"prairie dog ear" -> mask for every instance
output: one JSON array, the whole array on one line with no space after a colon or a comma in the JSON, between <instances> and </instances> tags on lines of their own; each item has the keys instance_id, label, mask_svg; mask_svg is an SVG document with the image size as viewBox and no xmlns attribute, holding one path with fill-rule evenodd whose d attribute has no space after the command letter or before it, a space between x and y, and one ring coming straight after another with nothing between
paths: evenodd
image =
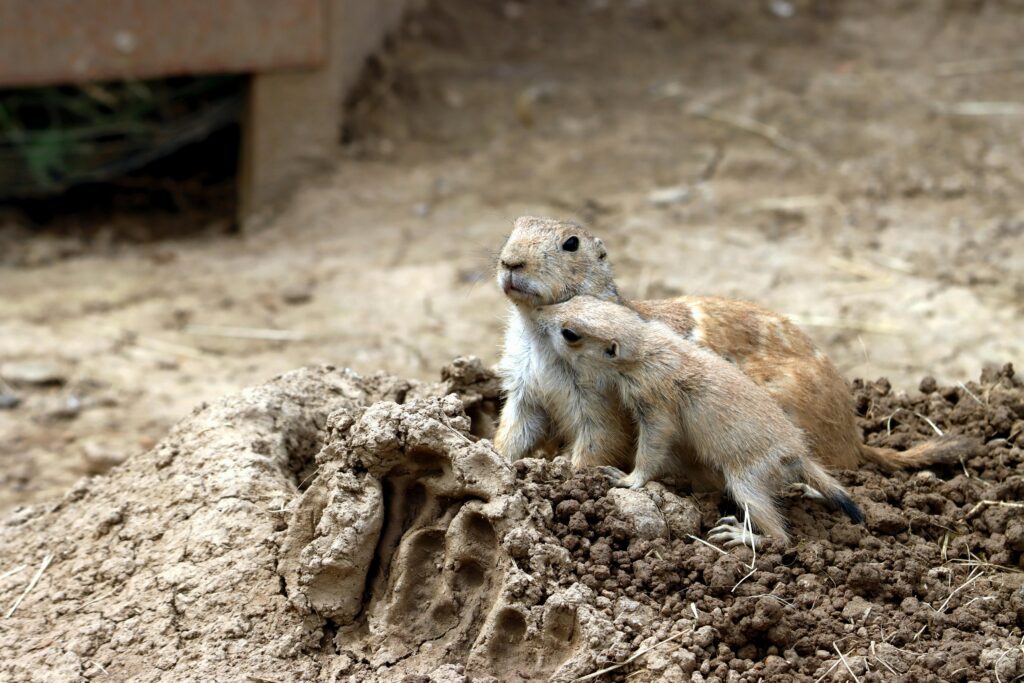
<instances>
[{"instance_id":1,"label":"prairie dog ear","mask_svg":"<svg viewBox=\"0 0 1024 683\"><path fill-rule=\"evenodd\" d=\"M604 259L607 255L607 251L601 239L595 238L594 242L597 254L599 259Z\"/></svg>"},{"instance_id":2,"label":"prairie dog ear","mask_svg":"<svg viewBox=\"0 0 1024 683\"><path fill-rule=\"evenodd\" d=\"M609 359L616 359L620 358L621 347L618 341L613 340L606 347L604 351L605 356Z\"/></svg>"}]
</instances>

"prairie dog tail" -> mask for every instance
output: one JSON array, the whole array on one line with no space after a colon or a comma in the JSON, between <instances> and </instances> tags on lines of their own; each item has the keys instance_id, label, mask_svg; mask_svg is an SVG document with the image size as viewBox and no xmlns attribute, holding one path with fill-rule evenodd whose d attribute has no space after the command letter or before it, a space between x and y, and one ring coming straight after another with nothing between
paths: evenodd
<instances>
[{"instance_id":1,"label":"prairie dog tail","mask_svg":"<svg viewBox=\"0 0 1024 683\"><path fill-rule=\"evenodd\" d=\"M962 457L971 453L978 443L975 439L965 436L944 436L918 445L904 451L899 451L889 448L869 446L865 444L860 444L860 454L864 461L874 463L890 470L922 467L933 464L944 464L956 462Z\"/></svg>"},{"instance_id":2,"label":"prairie dog tail","mask_svg":"<svg viewBox=\"0 0 1024 683\"><path fill-rule=\"evenodd\" d=\"M811 459L806 459L803 465L803 478L806 483L819 492L826 501L843 512L855 523L862 523L864 519L863 512L837 480L829 474L819 465Z\"/></svg>"}]
</instances>

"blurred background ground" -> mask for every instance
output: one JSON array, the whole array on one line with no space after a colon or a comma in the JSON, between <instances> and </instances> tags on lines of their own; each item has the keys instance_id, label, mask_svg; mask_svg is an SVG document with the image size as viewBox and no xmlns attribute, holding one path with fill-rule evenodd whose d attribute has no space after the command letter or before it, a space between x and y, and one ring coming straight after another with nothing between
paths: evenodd
<instances>
[{"instance_id":1,"label":"blurred background ground","mask_svg":"<svg viewBox=\"0 0 1024 683\"><path fill-rule=\"evenodd\" d=\"M505 302L491 280L491 262L515 216L527 213L579 219L607 242L625 295L638 298L703 292L749 299L794 316L849 377L886 377L910 391L926 373L953 382L976 376L984 363L1019 359L1022 345L1024 214L1019 201L1024 184L1024 56L1019 41L1024 2L916 2L509 2L448 0L415 12L367 71L352 99L335 167L309 180L283 212L242 234L230 229L232 208L224 190L225 144L199 148L187 174L154 188L135 185L2 209L0 226L0 393L20 404L0 410L0 510L61 493L72 481L148 448L199 403L302 364L326 363L429 379L454 355L475 354L493 363L498 355Z\"/></svg>"}]
</instances>

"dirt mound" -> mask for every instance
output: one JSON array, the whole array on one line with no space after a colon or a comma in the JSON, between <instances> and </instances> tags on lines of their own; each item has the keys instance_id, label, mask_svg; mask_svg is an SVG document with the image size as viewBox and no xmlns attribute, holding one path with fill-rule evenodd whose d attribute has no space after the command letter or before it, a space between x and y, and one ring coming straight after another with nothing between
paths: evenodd
<instances>
[{"instance_id":1,"label":"dirt mound","mask_svg":"<svg viewBox=\"0 0 1024 683\"><path fill-rule=\"evenodd\" d=\"M871 444L904 447L939 430L980 436L985 445L956 465L920 472L882 474L870 468L841 475L867 514L866 529L797 496L788 501L796 545L727 553L696 541L728 506L714 494L691 498L654 483L641 491L611 490L600 476L572 473L563 458L504 464L486 440L498 400L494 377L471 358L446 368L442 383L426 384L326 368L299 370L196 411L151 452L130 460L107 477L83 481L55 504L18 510L0 527L0 606L18 608L0 623L0 677L4 680L119 680L570 681L613 667L589 680L845 680L1008 681L1024 673L1021 508L1005 504L1021 499L1024 390L1009 368L985 372L980 383L940 388L926 378L919 398L893 393L885 380L853 386L862 425Z\"/></svg>"}]
</instances>

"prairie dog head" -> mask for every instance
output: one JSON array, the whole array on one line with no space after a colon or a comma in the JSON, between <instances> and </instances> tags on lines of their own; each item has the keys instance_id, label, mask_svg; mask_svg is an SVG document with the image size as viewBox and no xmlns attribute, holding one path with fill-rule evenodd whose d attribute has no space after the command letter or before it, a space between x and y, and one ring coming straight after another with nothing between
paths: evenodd
<instances>
[{"instance_id":1,"label":"prairie dog head","mask_svg":"<svg viewBox=\"0 0 1024 683\"><path fill-rule=\"evenodd\" d=\"M515 220L514 228L501 250L497 266L497 281L507 297L516 304L532 307L547 305L566 301L576 295L585 294L608 300L618 300L611 267L608 262L606 249L601 241L574 223L545 218L521 217Z\"/></svg>"},{"instance_id":2,"label":"prairie dog head","mask_svg":"<svg viewBox=\"0 0 1024 683\"><path fill-rule=\"evenodd\" d=\"M538 308L536 315L543 331L549 338L556 353L574 366L598 372L612 367L621 369L637 359L637 353L643 342L645 322L637 313L622 305L582 294L565 302Z\"/></svg>"}]
</instances>

